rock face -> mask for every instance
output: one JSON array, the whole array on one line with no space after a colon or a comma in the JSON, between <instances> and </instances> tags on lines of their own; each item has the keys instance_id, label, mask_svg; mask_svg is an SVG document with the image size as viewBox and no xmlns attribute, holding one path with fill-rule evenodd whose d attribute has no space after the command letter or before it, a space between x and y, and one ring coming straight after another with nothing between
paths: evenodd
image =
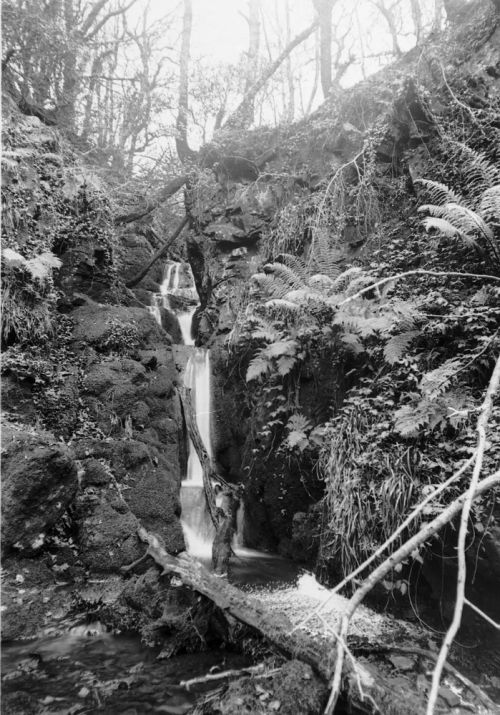
<instances>
[{"instance_id":1,"label":"rock face","mask_svg":"<svg viewBox=\"0 0 500 715\"><path fill-rule=\"evenodd\" d=\"M139 523L158 534L172 553L177 553L185 547L179 519L180 507L178 496L181 477L180 465L183 453L184 429L180 403L176 390L178 374L169 345L171 339L156 323L149 311L138 308L86 305L74 311L75 326L74 331L75 344L85 350L88 356L86 369L81 386L81 399L91 418L106 438L82 440L76 450L83 463L85 489L79 502L78 525L83 559L88 567L102 571L116 571L142 554L135 535Z\"/></svg>"},{"instance_id":2,"label":"rock face","mask_svg":"<svg viewBox=\"0 0 500 715\"><path fill-rule=\"evenodd\" d=\"M33 434L6 426L2 431L2 551L7 554L13 551L31 553L42 547L46 533L60 518L75 497L78 484L76 463L70 450L56 441L52 436L45 434Z\"/></svg>"}]
</instances>

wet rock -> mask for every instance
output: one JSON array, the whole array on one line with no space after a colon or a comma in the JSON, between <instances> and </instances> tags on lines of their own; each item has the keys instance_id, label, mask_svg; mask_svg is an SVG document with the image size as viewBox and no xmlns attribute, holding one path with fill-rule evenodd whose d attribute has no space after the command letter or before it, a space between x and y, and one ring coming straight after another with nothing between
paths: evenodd
<instances>
[{"instance_id":1,"label":"wet rock","mask_svg":"<svg viewBox=\"0 0 500 715\"><path fill-rule=\"evenodd\" d=\"M125 282L131 280L148 264L154 254L154 250L148 240L143 236L130 233L121 237L122 249L122 253L120 269L120 275ZM151 268L150 277L155 281L160 282L162 278L162 263L159 261L156 265Z\"/></svg>"},{"instance_id":2,"label":"wet rock","mask_svg":"<svg viewBox=\"0 0 500 715\"><path fill-rule=\"evenodd\" d=\"M81 443L77 449L77 454L85 458L103 459L108 463L120 489L127 509L147 528L155 532L164 540L167 551L171 553L178 553L184 549L184 539L179 519L180 511L179 493L180 474L177 443L171 446L171 450L163 451L161 443L157 446L134 439L122 440L110 440L106 441L94 440ZM92 529L97 533L99 526L99 518L92 521ZM96 495L96 503L103 497ZM103 539L107 540L107 527ZM113 510L117 510L117 505L113 503ZM95 512L98 508L96 504L93 508ZM119 520L120 529L123 522Z\"/></svg>"},{"instance_id":3,"label":"wet rock","mask_svg":"<svg viewBox=\"0 0 500 715\"><path fill-rule=\"evenodd\" d=\"M110 471L107 467L95 458L85 459L82 463L83 469L83 473L81 485L84 490L88 486L104 486L109 484L112 479Z\"/></svg>"},{"instance_id":4,"label":"wet rock","mask_svg":"<svg viewBox=\"0 0 500 715\"><path fill-rule=\"evenodd\" d=\"M78 486L77 467L72 452L48 433L31 433L4 425L2 432L3 457L2 462L2 546L4 554L16 550L29 553L37 550L43 543L46 532L57 522L73 500Z\"/></svg>"},{"instance_id":5,"label":"wet rock","mask_svg":"<svg viewBox=\"0 0 500 715\"><path fill-rule=\"evenodd\" d=\"M161 323L163 328L172 338L173 344L178 344L182 343L182 335L180 327L179 322L175 314L170 310L166 308L161 308L160 311L161 319Z\"/></svg>"},{"instance_id":6,"label":"wet rock","mask_svg":"<svg viewBox=\"0 0 500 715\"><path fill-rule=\"evenodd\" d=\"M118 572L122 566L128 565L139 558L144 550L137 537L137 531L140 525L137 519L127 506L121 499L110 492L103 497L98 497L87 493L79 498L77 511L78 539L80 550L80 556L84 564L92 570L109 573Z\"/></svg>"},{"instance_id":7,"label":"wet rock","mask_svg":"<svg viewBox=\"0 0 500 715\"><path fill-rule=\"evenodd\" d=\"M156 322L148 309L121 306L101 305L96 303L81 306L71 313L75 322L73 336L77 347L90 345L100 352L118 351L121 346L125 350L149 348L171 343L171 338Z\"/></svg>"}]
</instances>

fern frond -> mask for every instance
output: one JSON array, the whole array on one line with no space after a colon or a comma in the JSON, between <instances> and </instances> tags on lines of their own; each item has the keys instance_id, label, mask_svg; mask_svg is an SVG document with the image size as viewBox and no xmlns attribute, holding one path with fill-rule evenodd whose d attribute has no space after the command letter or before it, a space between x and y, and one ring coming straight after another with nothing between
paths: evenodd
<instances>
[{"instance_id":1,"label":"fern frond","mask_svg":"<svg viewBox=\"0 0 500 715\"><path fill-rule=\"evenodd\" d=\"M310 268L331 278L337 277L341 271L341 264L344 258L343 253L337 248L331 244L329 233L326 229L315 229L313 241L311 247L309 262Z\"/></svg>"},{"instance_id":2,"label":"fern frond","mask_svg":"<svg viewBox=\"0 0 500 715\"><path fill-rule=\"evenodd\" d=\"M415 405L405 405L398 409L394 414L395 420L395 431L404 437L411 437L417 435L421 427L428 423L429 413L428 407L425 401L421 401Z\"/></svg>"},{"instance_id":3,"label":"fern frond","mask_svg":"<svg viewBox=\"0 0 500 715\"><path fill-rule=\"evenodd\" d=\"M312 427L310 420L301 413L295 413L289 417L286 427L290 431L295 430L304 432Z\"/></svg>"},{"instance_id":4,"label":"fern frond","mask_svg":"<svg viewBox=\"0 0 500 715\"><path fill-rule=\"evenodd\" d=\"M306 287L305 282L297 272L292 268L282 263L273 263L264 265L264 271L268 274L272 274L275 280L275 284L271 297L281 298L289 291Z\"/></svg>"},{"instance_id":5,"label":"fern frond","mask_svg":"<svg viewBox=\"0 0 500 715\"><path fill-rule=\"evenodd\" d=\"M438 182L426 179L416 179L414 183L421 184L426 190L433 204L442 205L449 202L459 203L463 203L463 198L443 183Z\"/></svg>"},{"instance_id":6,"label":"fern frond","mask_svg":"<svg viewBox=\"0 0 500 715\"><path fill-rule=\"evenodd\" d=\"M260 352L250 361L247 371L246 376L246 383L266 375L270 370L271 366L269 360L263 358Z\"/></svg>"},{"instance_id":7,"label":"fern frond","mask_svg":"<svg viewBox=\"0 0 500 715\"><path fill-rule=\"evenodd\" d=\"M365 316L360 314L354 314L347 311L339 310L333 320L334 324L341 325L354 330L362 337L366 337L372 335L376 332L384 332L388 330L392 327L392 318L388 315L369 315Z\"/></svg>"},{"instance_id":8,"label":"fern frond","mask_svg":"<svg viewBox=\"0 0 500 715\"><path fill-rule=\"evenodd\" d=\"M496 166L483 154L460 142L453 143L458 147L462 160L462 164L465 164L467 177L467 186L469 193L478 197L487 190L500 182L500 169Z\"/></svg>"},{"instance_id":9,"label":"fern frond","mask_svg":"<svg viewBox=\"0 0 500 715\"><path fill-rule=\"evenodd\" d=\"M446 219L429 216L422 220L422 224L425 230L428 232L435 230L449 238L462 237L464 240L471 239L461 232L459 228Z\"/></svg>"},{"instance_id":10,"label":"fern frond","mask_svg":"<svg viewBox=\"0 0 500 715\"><path fill-rule=\"evenodd\" d=\"M426 373L422 378L419 386L421 390L426 396L432 400L445 391L448 387L450 383L457 373L461 365L460 359L456 358L451 358L446 361L439 367Z\"/></svg>"},{"instance_id":11,"label":"fern frond","mask_svg":"<svg viewBox=\"0 0 500 715\"><path fill-rule=\"evenodd\" d=\"M362 269L356 266L353 266L346 270L341 273L333 282L332 288L336 291L343 289L347 284L349 284L353 277L359 276L362 272Z\"/></svg>"},{"instance_id":12,"label":"fern frond","mask_svg":"<svg viewBox=\"0 0 500 715\"><path fill-rule=\"evenodd\" d=\"M278 373L282 376L288 375L297 362L297 358L290 356L284 355L277 359L277 367Z\"/></svg>"},{"instance_id":13,"label":"fern frond","mask_svg":"<svg viewBox=\"0 0 500 715\"><path fill-rule=\"evenodd\" d=\"M463 232L470 235L471 233L478 232L484 234L488 239L492 239L493 235L491 230L479 214L465 206L461 206L457 204L447 204L447 206L450 216L453 216L455 223L457 223Z\"/></svg>"},{"instance_id":14,"label":"fern frond","mask_svg":"<svg viewBox=\"0 0 500 715\"><path fill-rule=\"evenodd\" d=\"M483 219L489 222L500 222L500 184L498 184L486 190L482 195L478 211Z\"/></svg>"},{"instance_id":15,"label":"fern frond","mask_svg":"<svg viewBox=\"0 0 500 715\"><path fill-rule=\"evenodd\" d=\"M284 355L289 356L295 356L299 344L293 339L281 340L270 344L270 345L263 349L261 354L270 358L277 358Z\"/></svg>"},{"instance_id":16,"label":"fern frond","mask_svg":"<svg viewBox=\"0 0 500 715\"><path fill-rule=\"evenodd\" d=\"M351 352L356 356L362 353L365 349L358 335L354 333L348 332L343 332L340 337L341 341L345 346L347 350Z\"/></svg>"},{"instance_id":17,"label":"fern frond","mask_svg":"<svg viewBox=\"0 0 500 715\"><path fill-rule=\"evenodd\" d=\"M410 330L399 334L392 336L387 342L384 348L384 359L391 365L393 365L403 358L406 352L408 347L415 338L420 334L420 330Z\"/></svg>"},{"instance_id":18,"label":"fern frond","mask_svg":"<svg viewBox=\"0 0 500 715\"><path fill-rule=\"evenodd\" d=\"M306 282L308 273L307 268L303 260L297 256L287 253L281 253L275 259L274 263L283 264L292 270L299 280Z\"/></svg>"},{"instance_id":19,"label":"fern frond","mask_svg":"<svg viewBox=\"0 0 500 715\"><path fill-rule=\"evenodd\" d=\"M419 324L427 320L426 315L413 303L409 301L400 300L396 300L392 303L391 307L394 313L395 320L394 325L400 332L404 332L413 330Z\"/></svg>"}]
</instances>

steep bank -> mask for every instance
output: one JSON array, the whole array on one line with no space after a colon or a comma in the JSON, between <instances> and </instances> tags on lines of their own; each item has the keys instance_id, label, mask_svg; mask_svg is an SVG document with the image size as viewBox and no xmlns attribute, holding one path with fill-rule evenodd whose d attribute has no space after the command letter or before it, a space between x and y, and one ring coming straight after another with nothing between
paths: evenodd
<instances>
[{"instance_id":1,"label":"steep bank","mask_svg":"<svg viewBox=\"0 0 500 715\"><path fill-rule=\"evenodd\" d=\"M151 304L151 292L160 289L151 276L132 295L123 284L155 251L140 234L117 235L112 225L112 210L105 187L56 130L47 128L35 117L23 117L6 96L4 100L3 206L4 226L3 367L3 520L2 543L6 572L3 624L6 637L30 636L43 627L53 612L52 601L35 596L34 586L52 588L61 580L75 585L75 597L84 578L108 578L143 554L136 534L139 522L156 531L173 554L185 549L180 520L179 488L186 450L183 419L176 389L179 379L171 348L173 338L157 324L147 306ZM164 320L178 330L175 319L164 311ZM67 610L74 605L66 598Z\"/></svg>"},{"instance_id":2,"label":"steep bank","mask_svg":"<svg viewBox=\"0 0 500 715\"><path fill-rule=\"evenodd\" d=\"M491 6L478 3L445 40L451 55L437 54L444 39L430 41L422 56L410 56L349 94L333 98L309 121L281 130L222 136L218 146L233 174L201 170L191 179L186 198L191 230L186 249L201 301L195 323L198 343L212 347L215 454L223 477L244 487L246 544L278 551L314 568L326 583L338 580L377 548L432 485L447 477L474 445L474 420L498 346L497 223L487 199L498 182L498 30ZM180 383L172 344L179 342L180 328L170 312L160 309L161 328L148 310L163 274L159 265L132 293L123 287L155 252L144 226L121 235L115 231L107 193L55 131L13 112L5 121L9 183L4 196L7 213L5 341L6 475L6 636L32 635L69 604L57 589L68 584L82 611L92 604L107 623L141 630L147 641L162 642L166 654L224 643L239 648L247 636L233 630L219 611L187 590L170 588L172 579L141 561L125 582L120 571L145 553L136 536L139 523L158 535L171 555L184 550L178 494L186 459L186 434L176 389ZM440 541L429 543L380 586L379 604L389 599L409 618L432 617L436 628L448 619L456 570L452 526ZM494 593L499 579L497 504L482 498L474 512L474 541L466 553L473 574L467 595L496 618ZM426 236L416 209L427 201L428 218L443 218L436 207L455 191L447 235ZM481 644L486 686L495 689L495 645ZM363 293L373 282L407 270L421 271L408 280ZM478 236L463 219L469 211L483 211L488 230ZM486 467L495 465L498 442L493 428ZM446 183L448 187L420 183L421 178ZM434 232L444 225L427 221Z\"/></svg>"}]
</instances>

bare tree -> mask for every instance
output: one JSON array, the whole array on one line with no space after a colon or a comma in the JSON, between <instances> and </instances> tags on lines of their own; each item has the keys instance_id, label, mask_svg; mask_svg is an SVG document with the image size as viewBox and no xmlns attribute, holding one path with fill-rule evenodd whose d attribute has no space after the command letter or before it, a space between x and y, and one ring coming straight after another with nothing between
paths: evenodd
<instances>
[{"instance_id":1,"label":"bare tree","mask_svg":"<svg viewBox=\"0 0 500 715\"><path fill-rule=\"evenodd\" d=\"M179 70L179 87L178 110L176 124L176 146L178 155L181 162L185 163L193 158L193 153L189 146L187 137L189 100L188 94L189 84L189 70L190 48L192 25L192 4L191 0L184 0L184 13L183 18Z\"/></svg>"},{"instance_id":2,"label":"bare tree","mask_svg":"<svg viewBox=\"0 0 500 715\"><path fill-rule=\"evenodd\" d=\"M314 6L317 12L320 31L319 30L320 50L320 70L321 84L324 97L328 97L332 84L332 16L333 6L337 0L313 0Z\"/></svg>"},{"instance_id":3,"label":"bare tree","mask_svg":"<svg viewBox=\"0 0 500 715\"><path fill-rule=\"evenodd\" d=\"M400 57L402 53L399 43L399 35L400 31L397 24L396 17L396 9L402 0L395 0L391 3L388 3L387 0L371 0L373 5L377 8L385 20L389 30L392 42L392 51L395 57Z\"/></svg>"}]
</instances>

